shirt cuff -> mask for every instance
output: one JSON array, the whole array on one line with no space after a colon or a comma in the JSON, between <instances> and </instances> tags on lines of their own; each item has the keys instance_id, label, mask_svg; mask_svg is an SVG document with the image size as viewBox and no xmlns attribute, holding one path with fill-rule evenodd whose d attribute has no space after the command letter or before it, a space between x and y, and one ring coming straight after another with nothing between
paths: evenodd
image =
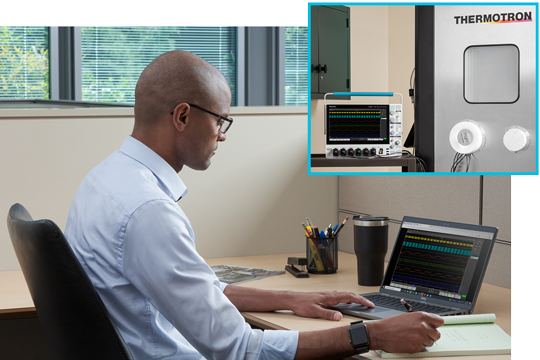
<instances>
[{"instance_id":1,"label":"shirt cuff","mask_svg":"<svg viewBox=\"0 0 540 360\"><path fill-rule=\"evenodd\" d=\"M228 284L220 281L219 283L221 291L223 292Z\"/></svg>"},{"instance_id":2,"label":"shirt cuff","mask_svg":"<svg viewBox=\"0 0 540 360\"><path fill-rule=\"evenodd\" d=\"M263 333L263 337L258 359L259 360L293 360L296 354L298 343L298 331L276 330L265 330Z\"/></svg>"}]
</instances>

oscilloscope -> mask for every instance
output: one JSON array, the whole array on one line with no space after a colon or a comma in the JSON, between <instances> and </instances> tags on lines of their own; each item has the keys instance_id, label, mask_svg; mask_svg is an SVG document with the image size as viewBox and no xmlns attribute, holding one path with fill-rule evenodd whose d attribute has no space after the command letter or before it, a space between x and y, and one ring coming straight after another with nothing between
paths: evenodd
<instances>
[{"instance_id":1,"label":"oscilloscope","mask_svg":"<svg viewBox=\"0 0 540 360\"><path fill-rule=\"evenodd\" d=\"M324 100L325 112L326 158L367 158L381 156L401 156L402 146L402 104L403 100L401 94L396 94L401 96L401 104L326 104L326 95L343 96L384 96L391 97L395 93L334 92L325 94Z\"/></svg>"}]
</instances>

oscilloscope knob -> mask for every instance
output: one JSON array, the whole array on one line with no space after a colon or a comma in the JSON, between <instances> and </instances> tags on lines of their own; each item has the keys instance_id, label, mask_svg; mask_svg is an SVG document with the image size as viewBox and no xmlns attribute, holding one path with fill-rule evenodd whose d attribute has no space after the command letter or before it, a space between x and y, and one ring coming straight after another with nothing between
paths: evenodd
<instances>
[{"instance_id":1,"label":"oscilloscope knob","mask_svg":"<svg viewBox=\"0 0 540 360\"><path fill-rule=\"evenodd\" d=\"M356 156L362 156L362 150L360 148L356 148L355 153Z\"/></svg>"},{"instance_id":2,"label":"oscilloscope knob","mask_svg":"<svg viewBox=\"0 0 540 360\"><path fill-rule=\"evenodd\" d=\"M354 155L354 151L351 147L349 150L348 148L348 156L353 157Z\"/></svg>"},{"instance_id":3,"label":"oscilloscope knob","mask_svg":"<svg viewBox=\"0 0 540 360\"><path fill-rule=\"evenodd\" d=\"M371 156L375 156L376 154L376 150L375 148L371 148L370 150L370 154Z\"/></svg>"},{"instance_id":4,"label":"oscilloscope knob","mask_svg":"<svg viewBox=\"0 0 540 360\"><path fill-rule=\"evenodd\" d=\"M333 152L333 156L337 156L335 157L339 156L339 150L336 148L334 148L332 154Z\"/></svg>"},{"instance_id":5,"label":"oscilloscope knob","mask_svg":"<svg viewBox=\"0 0 540 360\"><path fill-rule=\"evenodd\" d=\"M346 149L342 148L340 151L340 155L342 156L346 156L347 152L346 154Z\"/></svg>"},{"instance_id":6,"label":"oscilloscope knob","mask_svg":"<svg viewBox=\"0 0 540 360\"><path fill-rule=\"evenodd\" d=\"M369 150L368 148L364 148L363 151L363 156L369 156Z\"/></svg>"}]
</instances>

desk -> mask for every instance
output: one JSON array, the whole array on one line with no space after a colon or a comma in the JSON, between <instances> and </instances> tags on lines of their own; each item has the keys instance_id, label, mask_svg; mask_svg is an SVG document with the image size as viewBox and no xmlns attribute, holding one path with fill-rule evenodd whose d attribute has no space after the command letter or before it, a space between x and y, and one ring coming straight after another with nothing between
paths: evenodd
<instances>
[{"instance_id":1,"label":"desk","mask_svg":"<svg viewBox=\"0 0 540 360\"><path fill-rule=\"evenodd\" d=\"M390 158L372 158L374 159L361 158L327 159L324 154L311 154L311 167L385 167L402 166L402 172L417 172L416 160L410 156L406 156Z\"/></svg>"},{"instance_id":2,"label":"desk","mask_svg":"<svg viewBox=\"0 0 540 360\"><path fill-rule=\"evenodd\" d=\"M21 270L17 271L4 271L0 272L0 320L28 318L33 317L37 317L37 313Z\"/></svg>"},{"instance_id":3,"label":"desk","mask_svg":"<svg viewBox=\"0 0 540 360\"><path fill-rule=\"evenodd\" d=\"M355 255L342 252L338 254L339 263L337 274L319 275L310 274L310 278L304 279L298 279L287 273L282 275L244 283L238 285L260 289L297 291L320 291L327 290L350 291L358 293L377 291L378 287L365 287L357 285L356 262ZM359 319L345 314L340 322L317 319L301 318L288 311L280 311L270 313L247 312L242 314L248 323L266 329L296 330L300 331L319 330L343 326ZM496 324L500 326L507 334L511 335L511 290L483 283L474 313L495 313L497 317ZM207 259L207 263L212 266L221 264L263 268L271 270L283 270L289 256L296 256L305 257L305 253L212 259ZM510 355L471 356L426 358L423 359L485 360L490 359L504 360L511 359ZM353 358L381 359L374 351Z\"/></svg>"},{"instance_id":4,"label":"desk","mask_svg":"<svg viewBox=\"0 0 540 360\"><path fill-rule=\"evenodd\" d=\"M325 275L318 275L310 274L310 278L304 279L297 279L288 273L282 275L245 283L238 285L260 289L297 291L320 291L327 290L350 291L358 293L377 291L378 287L364 287L357 285L356 270L356 260L353 254L338 252L339 266L337 274ZM37 316L29 293L21 271L0 272L0 319L24 318ZM344 314L342 321L336 322L319 319L301 318L288 311L279 311L267 313L248 312L242 314L248 323L266 329L296 330L300 331L319 330L343 326L358 319ZM474 313L494 313L498 316L496 323L507 333L511 336L511 290L487 284L483 284ZM296 256L305 257L305 252L296 254L289 254L208 259L208 265L233 265L263 268L273 270L283 270L289 256ZM509 360L511 355L499 355L495 356L470 356L450 357L451 359L468 360L485 360L493 358L499 360ZM357 358L380 359L377 354L372 351ZM427 359L444 359L442 358L423 358Z\"/></svg>"}]
</instances>

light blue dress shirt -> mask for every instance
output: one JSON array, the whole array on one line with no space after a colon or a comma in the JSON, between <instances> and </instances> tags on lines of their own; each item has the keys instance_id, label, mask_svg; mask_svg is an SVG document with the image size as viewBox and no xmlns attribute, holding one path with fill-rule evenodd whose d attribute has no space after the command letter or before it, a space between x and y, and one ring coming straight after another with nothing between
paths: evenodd
<instances>
[{"instance_id":1,"label":"light blue dress shirt","mask_svg":"<svg viewBox=\"0 0 540 360\"><path fill-rule=\"evenodd\" d=\"M104 302L111 316L136 359L293 359L297 350L298 332L252 330L235 307L223 293L226 284L220 282L195 248L194 235L190 222L176 202L187 193L187 189L173 168L152 150L134 138L128 137L120 149L96 167L85 177L76 194L70 210L66 227L66 237Z\"/></svg>"}]
</instances>

